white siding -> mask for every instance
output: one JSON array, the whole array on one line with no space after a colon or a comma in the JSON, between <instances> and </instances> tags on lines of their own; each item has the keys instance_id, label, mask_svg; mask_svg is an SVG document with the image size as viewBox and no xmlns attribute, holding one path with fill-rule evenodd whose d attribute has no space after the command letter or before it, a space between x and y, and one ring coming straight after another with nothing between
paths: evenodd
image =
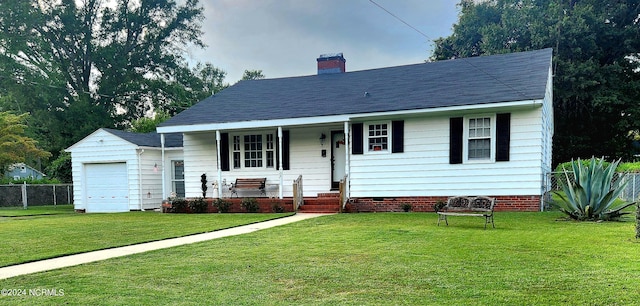
<instances>
[{"instance_id":1,"label":"white siding","mask_svg":"<svg viewBox=\"0 0 640 306\"><path fill-rule=\"evenodd\" d=\"M98 130L68 149L72 156L72 172L74 187L74 203L75 209L86 209L87 192L86 179L86 165L95 164L118 163L126 163L126 168L128 184L128 204L129 210L149 209L159 208L162 201L162 156L160 148L148 148L140 149L135 145L103 130ZM168 176L167 182L167 190L171 191L170 160L182 160L182 150L168 149L165 153L165 164L168 168L166 172Z\"/></svg>"},{"instance_id":2,"label":"white siding","mask_svg":"<svg viewBox=\"0 0 640 306\"><path fill-rule=\"evenodd\" d=\"M183 141L184 154L185 188L185 197L202 197L201 182L201 176L204 172L207 176L208 184L207 196L210 197L214 196L214 191L212 187L213 182L217 180L217 164L216 141L216 135L214 131L210 133L194 133L184 134ZM172 169L170 164L167 164L167 170ZM171 179L170 172L168 176L169 182Z\"/></svg>"},{"instance_id":3,"label":"white siding","mask_svg":"<svg viewBox=\"0 0 640 306\"><path fill-rule=\"evenodd\" d=\"M387 153L351 155L351 172L350 179L351 197L438 196L465 195L540 195L542 172L542 135L541 116L542 112L540 107L533 107L527 110L511 111L510 162L483 162L456 164L449 164L449 116L431 117L424 117L405 119L405 142L404 153ZM455 114L450 117L467 115Z\"/></svg>"},{"instance_id":4,"label":"white siding","mask_svg":"<svg viewBox=\"0 0 640 306\"><path fill-rule=\"evenodd\" d=\"M125 162L127 165L127 175L130 186L136 186L140 183L138 180L136 146L102 130L98 130L73 146L69 149L72 157L72 174L74 186L74 205L75 209L86 209L86 199L87 195L84 183L86 174L84 165L88 164ZM138 188L133 188L129 190L129 202L128 204L130 209L139 209L139 204L136 193Z\"/></svg>"},{"instance_id":5,"label":"white siding","mask_svg":"<svg viewBox=\"0 0 640 306\"><path fill-rule=\"evenodd\" d=\"M551 98L547 97L544 101L532 101L531 106L481 110L478 114L501 113L511 113L510 150L510 160L505 162L465 162L461 164L449 164L449 118L477 114L472 112L459 112L443 114L414 115L404 119L404 153L382 153L350 155L350 197L382 197L480 195L502 196L515 195L541 195L545 171L550 167L552 124ZM323 133L330 139L331 131L343 131L343 124L284 128L290 132L290 170L283 171L283 195L289 198L292 194L292 183L299 175L303 176L305 196L311 196L330 191L331 187L331 140L321 146L319 138ZM215 132L185 134L184 141L185 180L187 197L201 196L200 175L205 172L209 179L208 197L217 195L211 186L217 179L217 160ZM233 162L231 158L232 170L222 172L222 182L232 183L237 178L267 177L268 196L276 197L281 172L274 168L257 168L233 169ZM231 143L233 135L274 133L275 127L267 130L241 131L228 131ZM228 185L223 187L223 196L229 196ZM322 149L328 150L325 158L321 154ZM239 196L255 196L244 194Z\"/></svg>"},{"instance_id":6,"label":"white siding","mask_svg":"<svg viewBox=\"0 0 640 306\"><path fill-rule=\"evenodd\" d=\"M291 159L290 157L291 170L285 172L285 194L292 195L293 191L293 182L299 175L303 176L304 196L315 197L319 193L325 193L330 191L331 187L331 131L343 131L342 126L329 126L331 127L301 128L291 130L290 147ZM319 142L320 135L324 133L327 138L324 145ZM321 152L323 149L328 151L326 157L322 157Z\"/></svg>"}]
</instances>

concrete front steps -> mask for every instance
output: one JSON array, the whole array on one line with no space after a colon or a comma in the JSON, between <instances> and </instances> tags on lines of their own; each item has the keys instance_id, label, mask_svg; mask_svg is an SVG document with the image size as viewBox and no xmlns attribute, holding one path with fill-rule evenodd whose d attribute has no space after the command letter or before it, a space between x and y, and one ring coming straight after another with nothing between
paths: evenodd
<instances>
[{"instance_id":1,"label":"concrete front steps","mask_svg":"<svg viewBox=\"0 0 640 306\"><path fill-rule=\"evenodd\" d=\"M340 202L339 193L321 193L315 198L304 198L304 205L300 206L298 210L299 212L308 213L338 213L340 210Z\"/></svg>"}]
</instances>

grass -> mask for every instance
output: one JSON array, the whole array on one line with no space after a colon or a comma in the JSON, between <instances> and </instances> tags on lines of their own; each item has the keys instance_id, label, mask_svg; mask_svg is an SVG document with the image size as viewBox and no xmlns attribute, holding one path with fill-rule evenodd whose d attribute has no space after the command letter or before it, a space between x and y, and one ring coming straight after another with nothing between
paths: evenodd
<instances>
[{"instance_id":1,"label":"grass","mask_svg":"<svg viewBox=\"0 0 640 306\"><path fill-rule=\"evenodd\" d=\"M272 219L287 214L164 214L153 212L129 212L127 213L101 214L82 214L78 213L70 214L0 218L0 267L4 266L83 252L133 244L205 232Z\"/></svg>"},{"instance_id":2,"label":"grass","mask_svg":"<svg viewBox=\"0 0 640 306\"><path fill-rule=\"evenodd\" d=\"M483 230L483 221L477 218L450 218L450 225L437 227L435 214L407 213L342 214L322 217L249 234L141 254L0 281L1 288L43 288L63 290L65 296L49 297L38 296L0 297L0 303L33 304L109 305L113 304L238 305L332 305L339 304L362 305L471 305L516 304L520 305L559 304L620 305L635 304L640 298L637 281L640 277L640 266L636 263L640 245L634 238L634 222L591 222L555 221L564 216L557 212L539 213L496 213L496 229Z\"/></svg>"},{"instance_id":3,"label":"grass","mask_svg":"<svg viewBox=\"0 0 640 306\"><path fill-rule=\"evenodd\" d=\"M64 205L33 206L29 206L26 210L22 207L0 207L0 217L14 217L25 216L46 215L67 214L71 214L75 213L74 208L72 204Z\"/></svg>"}]
</instances>

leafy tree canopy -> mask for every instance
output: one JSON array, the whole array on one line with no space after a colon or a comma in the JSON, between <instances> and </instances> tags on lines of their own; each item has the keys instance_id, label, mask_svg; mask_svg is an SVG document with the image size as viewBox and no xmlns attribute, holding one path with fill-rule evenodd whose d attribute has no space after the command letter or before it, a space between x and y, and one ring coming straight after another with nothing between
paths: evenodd
<instances>
[{"instance_id":1,"label":"leafy tree canopy","mask_svg":"<svg viewBox=\"0 0 640 306\"><path fill-rule=\"evenodd\" d=\"M461 9L458 21L451 36L437 39L431 60L438 60L541 49L550 47L554 49L553 72L555 130L554 141L554 164L580 157L603 156L631 159L634 154L633 137L640 128L640 80L638 72L640 61L638 54L640 47L640 0L603 1L595 0L500 0L480 1L464 0L458 5Z\"/></svg>"},{"instance_id":2,"label":"leafy tree canopy","mask_svg":"<svg viewBox=\"0 0 640 306\"><path fill-rule=\"evenodd\" d=\"M200 100L202 95L211 95L210 80L201 80L200 72L207 68L215 69L209 64L197 69L189 69L183 55L188 47L203 47L201 25L204 15L198 0L157 0L151 1L129 0L1 0L0 5L0 110L13 110L19 113L30 112L34 118L30 131L51 151L58 152L100 127L127 127L132 121L155 111L166 110L171 113Z\"/></svg>"},{"instance_id":3,"label":"leafy tree canopy","mask_svg":"<svg viewBox=\"0 0 640 306\"><path fill-rule=\"evenodd\" d=\"M242 80L251 80L264 79L265 77L262 72L262 70L245 70L243 75Z\"/></svg>"},{"instance_id":4,"label":"leafy tree canopy","mask_svg":"<svg viewBox=\"0 0 640 306\"><path fill-rule=\"evenodd\" d=\"M155 132L157 125L165 121L171 117L168 113L160 112L155 114L153 118L145 117L137 119L131 123L131 128L129 129L131 132L142 133L146 133Z\"/></svg>"},{"instance_id":5,"label":"leafy tree canopy","mask_svg":"<svg viewBox=\"0 0 640 306\"><path fill-rule=\"evenodd\" d=\"M0 174L3 174L9 165L16 163L33 161L39 158L46 158L52 155L48 152L40 149L36 146L37 142L25 135L26 121L29 115L27 114L16 115L9 112L0 112Z\"/></svg>"}]
</instances>

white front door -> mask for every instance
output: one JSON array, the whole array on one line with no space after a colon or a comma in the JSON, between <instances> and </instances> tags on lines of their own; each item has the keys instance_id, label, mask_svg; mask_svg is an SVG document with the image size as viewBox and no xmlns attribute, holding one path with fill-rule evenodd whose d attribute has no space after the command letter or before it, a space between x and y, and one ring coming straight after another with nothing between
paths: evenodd
<instances>
[{"instance_id":1,"label":"white front door","mask_svg":"<svg viewBox=\"0 0 640 306\"><path fill-rule=\"evenodd\" d=\"M338 188L340 180L344 179L345 173L346 157L346 153L345 135L343 131L335 131L331 133L331 142L332 150L331 148L332 171L332 189Z\"/></svg>"}]
</instances>

